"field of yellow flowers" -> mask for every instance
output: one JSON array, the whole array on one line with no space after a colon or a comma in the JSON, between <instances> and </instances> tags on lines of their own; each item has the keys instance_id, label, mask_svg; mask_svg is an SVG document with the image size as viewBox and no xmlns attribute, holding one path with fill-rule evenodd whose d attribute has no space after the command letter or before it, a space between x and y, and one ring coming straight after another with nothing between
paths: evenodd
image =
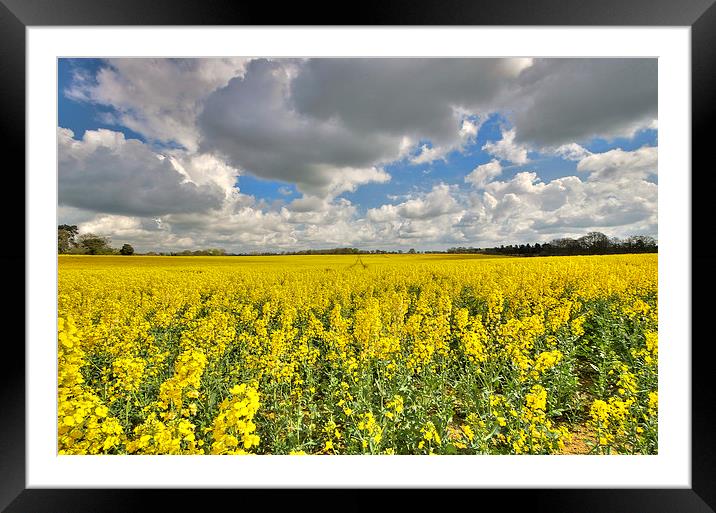
<instances>
[{"instance_id":1,"label":"field of yellow flowers","mask_svg":"<svg viewBox=\"0 0 716 513\"><path fill-rule=\"evenodd\" d=\"M348 256L190 257L59 256L58 287L58 453L65 454L554 454L576 452L600 454L654 454L657 450L657 255L628 255L528 258L493 258L477 255L356 255Z\"/></svg>"}]
</instances>

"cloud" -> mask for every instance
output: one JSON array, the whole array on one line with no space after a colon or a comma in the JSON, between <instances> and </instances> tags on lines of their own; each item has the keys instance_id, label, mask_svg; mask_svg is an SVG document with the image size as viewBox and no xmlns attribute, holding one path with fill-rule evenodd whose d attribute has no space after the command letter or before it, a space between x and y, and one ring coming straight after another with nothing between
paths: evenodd
<instances>
[{"instance_id":1,"label":"cloud","mask_svg":"<svg viewBox=\"0 0 716 513\"><path fill-rule=\"evenodd\" d=\"M591 152L577 143L567 143L569 144L564 144L558 147L553 150L554 155L556 155L564 159L569 160L578 161L592 154Z\"/></svg>"},{"instance_id":2,"label":"cloud","mask_svg":"<svg viewBox=\"0 0 716 513\"><path fill-rule=\"evenodd\" d=\"M71 98L112 107L108 121L128 127L152 141L180 143L192 153L198 151L220 155L232 167L261 177L293 183L307 194L333 195L366 182L347 183L340 175L378 168L407 156L413 164L424 164L444 158L452 151L461 149L476 137L482 119L491 112L502 112L514 127L504 132L502 141L488 143L485 149L500 159L520 164L527 162L527 150L583 142L591 138L633 134L639 128L654 128L656 116L657 59L409 59L219 59L108 59L92 77L79 68L65 94Z\"/></svg>"},{"instance_id":3,"label":"cloud","mask_svg":"<svg viewBox=\"0 0 716 513\"><path fill-rule=\"evenodd\" d=\"M122 133L102 129L95 131L86 131L82 140L74 140L72 131L60 128L58 132L58 184L59 204L97 212L125 215L155 216L175 212L196 212L219 207L225 195L220 187L212 183L198 184L185 180L184 176L176 170L168 158L155 152L138 140L126 139Z\"/></svg>"},{"instance_id":4,"label":"cloud","mask_svg":"<svg viewBox=\"0 0 716 513\"><path fill-rule=\"evenodd\" d=\"M456 212L459 208L458 204L451 194L449 185L439 184L432 188L430 192L421 197L409 200L401 204L397 208L397 213L404 218L413 219L428 219Z\"/></svg>"},{"instance_id":5,"label":"cloud","mask_svg":"<svg viewBox=\"0 0 716 513\"><path fill-rule=\"evenodd\" d=\"M180 151L168 151L170 161L175 170L184 176L184 180L200 186L205 186L218 185L227 195L235 187L239 172L215 156L210 154L191 154Z\"/></svg>"},{"instance_id":6,"label":"cloud","mask_svg":"<svg viewBox=\"0 0 716 513\"><path fill-rule=\"evenodd\" d=\"M337 119L342 121L350 130L361 133L379 132L395 136L408 136L415 140L428 139L438 146L454 144L462 127L461 112L475 113L488 106L500 92L505 82L515 78L532 63L529 59L419 59L372 58L368 59L312 59L305 62L291 85L291 100L298 112L323 120Z\"/></svg>"},{"instance_id":7,"label":"cloud","mask_svg":"<svg viewBox=\"0 0 716 513\"><path fill-rule=\"evenodd\" d=\"M530 144L536 147L547 147L599 138L611 139L620 136L630 137L639 129L652 128L657 117L658 67L657 59L538 59L518 77L517 85L510 87L509 96L503 104L511 113L511 119L517 128L517 142Z\"/></svg>"},{"instance_id":8,"label":"cloud","mask_svg":"<svg viewBox=\"0 0 716 513\"><path fill-rule=\"evenodd\" d=\"M453 197L449 186L445 184L437 184L428 193L410 199L397 205L388 204L367 211L367 218L374 221L383 222L390 220L395 220L400 218L407 219L430 219L448 214L453 213L459 210L459 206Z\"/></svg>"},{"instance_id":9,"label":"cloud","mask_svg":"<svg viewBox=\"0 0 716 513\"><path fill-rule=\"evenodd\" d=\"M432 162L436 160L445 159L446 154L448 150L442 147L431 147L424 143L420 148L418 154L410 158L410 162L414 164L424 164Z\"/></svg>"},{"instance_id":10,"label":"cloud","mask_svg":"<svg viewBox=\"0 0 716 513\"><path fill-rule=\"evenodd\" d=\"M400 204L387 204L368 210L364 219L360 221L363 231L365 241L371 240L375 245L391 247L388 241L393 241L393 245L439 245L462 240L462 236L454 227L463 214L464 206L460 204L458 189L445 184L436 184L430 191L418 194Z\"/></svg>"},{"instance_id":11,"label":"cloud","mask_svg":"<svg viewBox=\"0 0 716 513\"><path fill-rule=\"evenodd\" d=\"M318 245L346 245L355 242L358 221L355 207L348 200L340 199L331 202L315 197L306 197L295 200L288 205L276 208L266 205L236 191L224 204L221 209L208 211L200 214L173 214L163 217L163 224L173 233L191 237L200 247L215 246L227 248L233 251L251 251L280 250L300 248L314 248Z\"/></svg>"},{"instance_id":12,"label":"cloud","mask_svg":"<svg viewBox=\"0 0 716 513\"><path fill-rule=\"evenodd\" d=\"M318 120L304 116L290 109L287 98L291 76L296 72L293 62L274 62L266 60L255 60L250 63L243 78L233 78L227 86L215 92L208 98L199 122L202 132L201 150L222 155L231 165L263 178L294 183L300 191L310 195L335 196L341 192L353 190L359 184L388 181L389 175L377 165L398 150L400 140L374 134L354 134L342 124L333 120Z\"/></svg>"},{"instance_id":13,"label":"cloud","mask_svg":"<svg viewBox=\"0 0 716 513\"><path fill-rule=\"evenodd\" d=\"M474 187L479 189L484 188L484 186L502 173L502 168L498 160L494 159L492 161L478 166L464 178L465 182L470 184Z\"/></svg>"},{"instance_id":14,"label":"cloud","mask_svg":"<svg viewBox=\"0 0 716 513\"><path fill-rule=\"evenodd\" d=\"M304 196L294 200L290 203L288 208L293 212L308 212L315 211L319 212L324 211L328 208L329 202L324 198L312 196Z\"/></svg>"},{"instance_id":15,"label":"cloud","mask_svg":"<svg viewBox=\"0 0 716 513\"><path fill-rule=\"evenodd\" d=\"M272 115L261 119L269 126L254 137L261 139L268 137L271 125L302 120L309 133L320 137L319 121L337 124L348 134L359 136L381 134L373 139L382 141L372 152L360 151L360 163L341 164L337 167L369 167L402 154L396 150L397 139L410 142L411 146L419 149L423 140L431 140L431 151L413 157L421 164L460 147L465 116L502 111L517 129L515 142L536 148L553 147L598 137L629 136L641 128L656 128L657 108L657 59L440 59L400 58L272 60L269 69L246 58L173 59L125 59L107 59L94 76L77 68L72 82L65 92L68 97L112 107L107 120L127 127L154 141L177 142L195 152L202 132L196 122L206 100L235 79L228 88L245 91L220 95L225 101L213 100L229 110L223 119L252 113L250 97L256 96L257 108L273 105ZM259 95L255 84L266 84L271 92ZM235 132L237 123L226 123L224 129ZM258 75L243 82L246 72ZM262 176L273 172L269 171L252 171Z\"/></svg>"},{"instance_id":16,"label":"cloud","mask_svg":"<svg viewBox=\"0 0 716 513\"><path fill-rule=\"evenodd\" d=\"M330 196L364 183L387 181L387 174L382 169L385 164L402 158L421 141L430 140L431 146L421 146L412 158L414 163L426 163L439 158L473 140L479 128L478 109L499 92L503 80L516 77L528 62L497 59L315 59L303 61L258 59L249 64L243 77L235 78L208 97L199 120L202 150L221 155L233 166L260 177L294 183L305 194Z\"/></svg>"},{"instance_id":17,"label":"cloud","mask_svg":"<svg viewBox=\"0 0 716 513\"><path fill-rule=\"evenodd\" d=\"M462 151L468 145L474 141L485 118L481 118L478 116L473 116L474 119L465 118L462 122L462 125L458 133L459 140L443 146L428 146L426 143L420 146L419 153L413 156L409 159L411 163L416 165L430 163L437 160L447 161L448 154L453 151Z\"/></svg>"},{"instance_id":18,"label":"cloud","mask_svg":"<svg viewBox=\"0 0 716 513\"><path fill-rule=\"evenodd\" d=\"M115 244L131 242L139 252L151 249L180 250L189 247L222 247L230 251L276 251L323 247L354 246L369 248L443 248L456 245L485 247L507 243L546 242L556 237L569 236L578 237L593 229L618 237L641 233L656 235L658 187L639 174L626 169L620 182L601 174L601 166L585 179L571 175L544 182L536 172L521 172L508 179L498 180L498 161L478 166L476 179L481 186L466 190L454 185L439 183L425 192L415 192L402 200L362 211L347 199L304 195L285 205L271 205L233 189L225 198L220 207L199 212L175 212L158 217L100 214L64 207L66 216L79 220L81 231L94 231L111 236ZM604 161L612 158L606 152L595 155ZM639 168L636 156L625 158Z\"/></svg>"},{"instance_id":19,"label":"cloud","mask_svg":"<svg viewBox=\"0 0 716 513\"><path fill-rule=\"evenodd\" d=\"M514 128L502 131L502 140L495 142L488 142L481 148L488 153L500 159L512 162L516 164L524 164L528 162L527 149L520 145L515 143L516 130Z\"/></svg>"},{"instance_id":20,"label":"cloud","mask_svg":"<svg viewBox=\"0 0 716 513\"><path fill-rule=\"evenodd\" d=\"M657 175L658 151L657 147L646 146L630 152L618 148L602 153L588 155L581 159L576 167L578 171L590 173L590 179L610 179L639 178L643 179L650 175Z\"/></svg>"},{"instance_id":21,"label":"cloud","mask_svg":"<svg viewBox=\"0 0 716 513\"><path fill-rule=\"evenodd\" d=\"M110 59L93 76L78 69L66 95L77 100L111 107L108 121L133 129L147 138L145 143L110 130L87 131L80 141L68 130L58 130L60 220L111 236L118 242L129 242L141 250L219 246L231 251L259 251L334 246L443 248L453 244L482 246L542 240L596 229L615 236L656 232L657 185L650 180L657 170L657 147L591 153L584 147L590 139L630 135L643 128L656 129L656 59L320 59ZM415 170L409 166L449 160L456 151L468 157L480 150L476 142L483 121L496 112L505 122L500 139L481 145L490 162L476 166L459 185L441 184L440 167ZM529 151L576 162L576 175L544 181L533 170L505 176L505 162L526 165ZM392 176L386 169L395 169L396 181L384 203L367 209L340 196L365 184L387 184ZM282 199L271 202L242 193L236 186L238 176L248 174L279 182ZM412 170L431 187L422 193L405 187L404 178ZM166 149L166 143L180 143L184 148Z\"/></svg>"},{"instance_id":22,"label":"cloud","mask_svg":"<svg viewBox=\"0 0 716 513\"><path fill-rule=\"evenodd\" d=\"M214 90L224 85L233 77L242 74L246 62L246 58L160 59L136 58L106 59L94 77L79 71L75 73L74 79L64 93L68 98L112 107L114 111L105 115L106 122L124 126L153 140L179 143L192 151L196 150L198 136L195 124L202 100Z\"/></svg>"},{"instance_id":23,"label":"cloud","mask_svg":"<svg viewBox=\"0 0 716 513\"><path fill-rule=\"evenodd\" d=\"M656 233L657 220L658 186L646 180L646 170L653 151L642 151L593 154L579 162L585 162L584 171L592 171L586 181L576 176L565 176L544 183L535 172L519 172L511 180L490 182L485 185L483 195L471 195L470 213L463 218L462 229L467 238L477 237L497 244L500 240L545 241L556 236L579 236L590 230L602 231L613 236L622 236L638 233ZM623 163L619 180L613 180L610 171L615 161Z\"/></svg>"}]
</instances>

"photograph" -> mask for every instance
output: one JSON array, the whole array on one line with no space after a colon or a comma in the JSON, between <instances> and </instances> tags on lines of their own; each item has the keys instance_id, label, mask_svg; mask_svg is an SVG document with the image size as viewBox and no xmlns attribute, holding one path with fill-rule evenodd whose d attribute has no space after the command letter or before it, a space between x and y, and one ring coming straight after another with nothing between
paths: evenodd
<instances>
[{"instance_id":1,"label":"photograph","mask_svg":"<svg viewBox=\"0 0 716 513\"><path fill-rule=\"evenodd\" d=\"M264 57L61 57L57 59L57 349L56 455L72 455L659 455L658 290L658 59L653 57Z\"/></svg>"},{"instance_id":2,"label":"photograph","mask_svg":"<svg viewBox=\"0 0 716 513\"><path fill-rule=\"evenodd\" d=\"M6 219L24 215L24 237L9 239L4 252L8 298L0 431L0 511L9 513L108 512L202 509L216 500L311 509L425 508L430 498L479 505L496 502L507 512L716 513L713 387L708 322L715 252L711 248L711 133L716 103L716 0L503 1L491 4L449 0L406 5L389 0L357 6L350 13L303 3L284 6L228 1L0 0L1 138L6 157Z\"/></svg>"}]
</instances>

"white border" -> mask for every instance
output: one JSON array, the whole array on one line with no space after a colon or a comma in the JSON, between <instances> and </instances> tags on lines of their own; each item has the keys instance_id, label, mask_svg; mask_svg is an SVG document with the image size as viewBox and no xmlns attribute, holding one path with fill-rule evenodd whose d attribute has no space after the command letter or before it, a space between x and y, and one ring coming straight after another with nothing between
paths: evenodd
<instances>
[{"instance_id":1,"label":"white border","mask_svg":"<svg viewBox=\"0 0 716 513\"><path fill-rule=\"evenodd\" d=\"M31 27L27 29L27 266L27 487L253 487L290 486L453 487L690 487L690 297L690 141L690 28L617 28L409 27L363 28L270 27L110 28ZM434 456L229 457L153 456L56 456L56 321L56 61L57 57L120 56L484 56L574 57L643 56L659 57L659 205L660 377L659 454L654 456Z\"/></svg>"}]
</instances>

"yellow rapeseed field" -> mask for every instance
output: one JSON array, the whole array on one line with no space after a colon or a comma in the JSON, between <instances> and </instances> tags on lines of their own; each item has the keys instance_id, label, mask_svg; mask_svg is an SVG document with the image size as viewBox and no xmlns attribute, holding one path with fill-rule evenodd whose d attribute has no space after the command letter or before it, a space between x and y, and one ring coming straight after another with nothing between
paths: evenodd
<instances>
[{"instance_id":1,"label":"yellow rapeseed field","mask_svg":"<svg viewBox=\"0 0 716 513\"><path fill-rule=\"evenodd\" d=\"M576 452L654 454L657 450L657 255L628 255L528 258L493 258L477 255L356 255L348 256L222 257L59 256L58 287L58 453L65 454L547 454Z\"/></svg>"}]
</instances>

